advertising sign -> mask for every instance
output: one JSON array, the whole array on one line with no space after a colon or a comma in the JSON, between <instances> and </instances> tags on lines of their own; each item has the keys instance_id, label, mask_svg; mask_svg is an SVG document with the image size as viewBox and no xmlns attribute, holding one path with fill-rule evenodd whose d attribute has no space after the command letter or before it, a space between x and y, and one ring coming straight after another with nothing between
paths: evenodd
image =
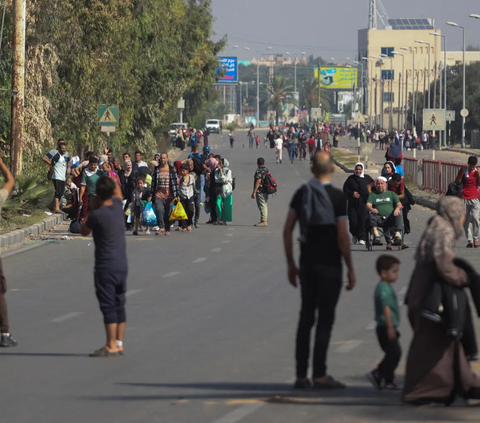
<instances>
[{"instance_id":1,"label":"advertising sign","mask_svg":"<svg viewBox=\"0 0 480 423\"><path fill-rule=\"evenodd\" d=\"M358 68L323 66L319 68L321 72L320 81L321 87L322 89L343 90L350 90L359 85L357 84L358 78ZM316 79L318 80L318 66L316 65L314 73Z\"/></svg>"},{"instance_id":2,"label":"advertising sign","mask_svg":"<svg viewBox=\"0 0 480 423\"><path fill-rule=\"evenodd\" d=\"M218 57L219 65L216 71L216 83L238 83L238 62L237 57Z\"/></svg>"}]
</instances>

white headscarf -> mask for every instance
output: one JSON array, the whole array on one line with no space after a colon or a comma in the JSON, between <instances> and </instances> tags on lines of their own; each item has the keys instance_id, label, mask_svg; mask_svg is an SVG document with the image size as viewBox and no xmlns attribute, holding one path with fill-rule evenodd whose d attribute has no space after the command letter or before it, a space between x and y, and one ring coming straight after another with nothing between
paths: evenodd
<instances>
[{"instance_id":1,"label":"white headscarf","mask_svg":"<svg viewBox=\"0 0 480 423\"><path fill-rule=\"evenodd\" d=\"M359 166L363 167L362 168L362 172L360 176L358 177L363 178L364 178L365 174L365 169L363 163L357 163L354 168L356 171L356 167Z\"/></svg>"}]
</instances>

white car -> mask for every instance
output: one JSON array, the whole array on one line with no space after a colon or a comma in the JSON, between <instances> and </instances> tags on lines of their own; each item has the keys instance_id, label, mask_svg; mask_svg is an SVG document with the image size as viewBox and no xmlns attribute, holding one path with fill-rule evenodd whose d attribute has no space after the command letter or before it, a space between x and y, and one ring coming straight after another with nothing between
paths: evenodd
<instances>
[{"instance_id":1,"label":"white car","mask_svg":"<svg viewBox=\"0 0 480 423\"><path fill-rule=\"evenodd\" d=\"M214 119L210 119L206 121L206 127L209 131L210 133L214 133L221 134L222 132L222 128L221 121L219 120Z\"/></svg>"}]
</instances>

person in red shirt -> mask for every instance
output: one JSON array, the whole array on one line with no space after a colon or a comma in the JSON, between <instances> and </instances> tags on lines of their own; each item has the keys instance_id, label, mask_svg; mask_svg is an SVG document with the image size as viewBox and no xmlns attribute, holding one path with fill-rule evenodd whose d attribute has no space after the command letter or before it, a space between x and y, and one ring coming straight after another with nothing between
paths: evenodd
<instances>
[{"instance_id":1,"label":"person in red shirt","mask_svg":"<svg viewBox=\"0 0 480 423\"><path fill-rule=\"evenodd\" d=\"M462 197L466 207L466 217L464 225L465 233L468 241L467 248L480 247L479 236L479 214L480 208L479 197L480 175L479 170L477 167L478 160L476 156L470 156L468 160L468 164L466 168L460 169L456 178L455 183L458 185L463 183Z\"/></svg>"}]
</instances>

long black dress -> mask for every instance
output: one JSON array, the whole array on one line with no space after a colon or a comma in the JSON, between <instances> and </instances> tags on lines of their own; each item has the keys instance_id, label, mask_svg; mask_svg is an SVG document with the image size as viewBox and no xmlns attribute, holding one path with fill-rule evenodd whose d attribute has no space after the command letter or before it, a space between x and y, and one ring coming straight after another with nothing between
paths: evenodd
<instances>
[{"instance_id":1,"label":"long black dress","mask_svg":"<svg viewBox=\"0 0 480 423\"><path fill-rule=\"evenodd\" d=\"M343 190L348 200L348 212L350 232L353 236L358 238L358 240L366 240L365 222L367 217L367 211L366 207L368 196L367 186L371 184L374 180L368 175L364 175L363 178L356 175L352 175L347 178L344 184ZM352 194L357 191L360 195L360 198L355 198Z\"/></svg>"}]
</instances>

